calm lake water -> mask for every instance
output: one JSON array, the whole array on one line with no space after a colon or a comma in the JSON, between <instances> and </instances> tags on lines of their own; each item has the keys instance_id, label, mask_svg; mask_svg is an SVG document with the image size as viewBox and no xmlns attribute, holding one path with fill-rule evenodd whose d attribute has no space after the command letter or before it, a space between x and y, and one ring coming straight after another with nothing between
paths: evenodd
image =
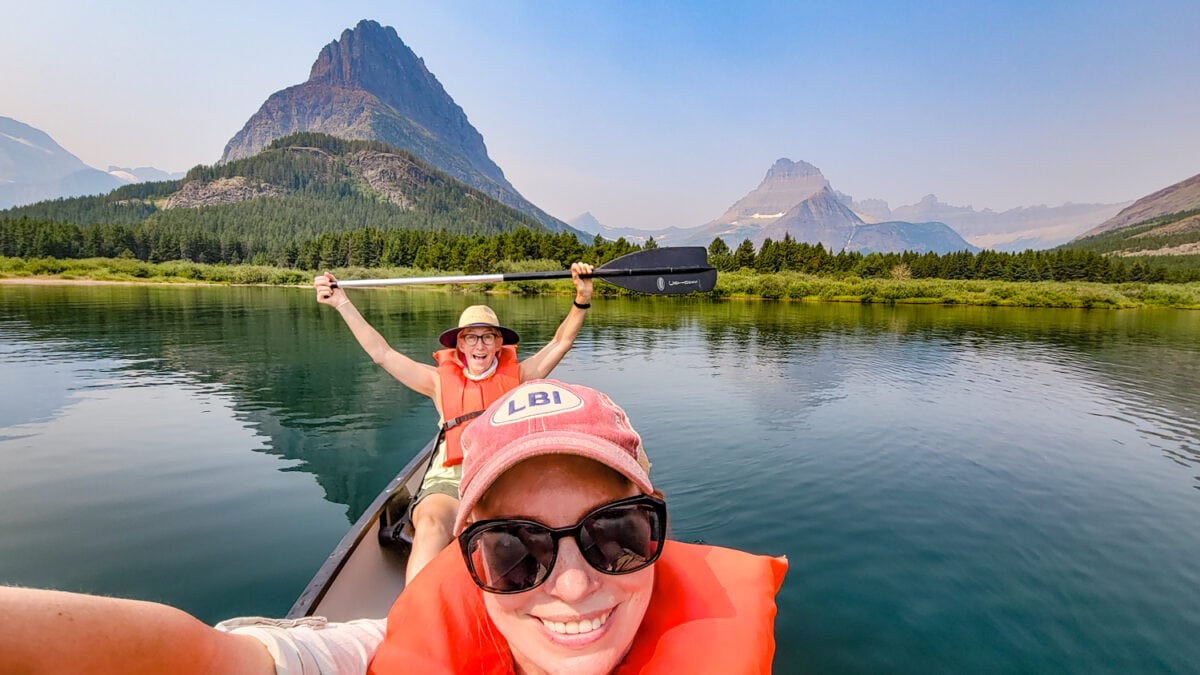
<instances>
[{"instance_id":1,"label":"calm lake water","mask_svg":"<svg viewBox=\"0 0 1200 675\"><path fill-rule=\"evenodd\" d=\"M792 566L779 599L777 672L1195 672L1200 651L1200 312L1040 310L727 302L651 298L596 301L576 346L554 375L603 389L624 406L646 441L657 481L669 498L675 537L788 556ZM0 582L153 599L181 607L210 622L237 615L282 615L350 524L391 477L432 435L435 413L429 401L402 388L368 360L333 311L315 303L307 289L132 286L1 286L0 307ZM426 360L438 333L480 294L378 290L355 292L356 303L398 350ZM567 309L569 298L488 298L506 324L520 330L526 355L547 341Z\"/></svg>"}]
</instances>

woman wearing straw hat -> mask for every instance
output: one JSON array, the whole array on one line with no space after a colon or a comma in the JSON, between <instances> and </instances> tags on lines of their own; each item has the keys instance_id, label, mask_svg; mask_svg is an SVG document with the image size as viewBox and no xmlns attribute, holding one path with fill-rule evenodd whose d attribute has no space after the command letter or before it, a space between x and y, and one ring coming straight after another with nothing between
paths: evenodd
<instances>
[{"instance_id":1,"label":"woman wearing straw hat","mask_svg":"<svg viewBox=\"0 0 1200 675\"><path fill-rule=\"evenodd\" d=\"M467 423L505 393L525 381L547 377L573 345L584 320L593 291L591 276L594 267L578 261L570 267L576 291L574 303L552 339L532 356L518 362L516 355L518 333L501 325L494 311L485 305L475 305L464 310L457 325L440 334L440 343L446 348L434 353L436 365L417 362L394 349L361 315L330 272L313 279L318 302L335 307L370 358L407 387L432 399L439 413L442 437L412 509L414 540L406 572L409 581L453 539L453 527L457 511L462 456L459 438Z\"/></svg>"}]
</instances>

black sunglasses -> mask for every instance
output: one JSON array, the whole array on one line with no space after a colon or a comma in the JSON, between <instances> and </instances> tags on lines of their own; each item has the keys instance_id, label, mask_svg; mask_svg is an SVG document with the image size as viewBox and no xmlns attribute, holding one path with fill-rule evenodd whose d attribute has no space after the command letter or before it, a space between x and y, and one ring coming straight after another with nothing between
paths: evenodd
<instances>
[{"instance_id":1,"label":"black sunglasses","mask_svg":"<svg viewBox=\"0 0 1200 675\"><path fill-rule=\"evenodd\" d=\"M573 526L553 529L532 520L500 519L479 521L468 527L458 538L467 567L475 583L483 590L499 594L521 593L537 587L547 579L556 562L559 540L567 536L573 537L585 560L598 571L612 575L627 574L646 568L659 557L665 540L666 502L646 494L615 501L595 509Z\"/></svg>"}]
</instances>

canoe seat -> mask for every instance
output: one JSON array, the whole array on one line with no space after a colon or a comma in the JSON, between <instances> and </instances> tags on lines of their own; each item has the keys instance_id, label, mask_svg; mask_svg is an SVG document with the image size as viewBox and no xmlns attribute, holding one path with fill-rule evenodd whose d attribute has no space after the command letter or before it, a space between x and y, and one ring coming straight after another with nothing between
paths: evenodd
<instances>
[{"instance_id":1,"label":"canoe seat","mask_svg":"<svg viewBox=\"0 0 1200 675\"><path fill-rule=\"evenodd\" d=\"M381 547L402 553L406 556L410 551L412 546L413 530L410 511L412 497L407 490L402 488L391 495L380 512L379 518L378 539Z\"/></svg>"}]
</instances>

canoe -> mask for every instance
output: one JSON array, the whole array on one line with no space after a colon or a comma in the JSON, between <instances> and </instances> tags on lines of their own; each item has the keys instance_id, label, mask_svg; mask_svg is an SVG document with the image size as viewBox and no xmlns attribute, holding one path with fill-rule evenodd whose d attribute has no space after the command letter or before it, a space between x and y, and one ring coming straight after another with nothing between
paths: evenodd
<instances>
[{"instance_id":1,"label":"canoe","mask_svg":"<svg viewBox=\"0 0 1200 675\"><path fill-rule=\"evenodd\" d=\"M357 520L328 557L288 612L287 617L322 616L334 622L365 618L384 618L396 598L404 588L406 567L412 539L412 526L407 516L408 508L419 487L435 447L436 436L391 481Z\"/></svg>"}]
</instances>

